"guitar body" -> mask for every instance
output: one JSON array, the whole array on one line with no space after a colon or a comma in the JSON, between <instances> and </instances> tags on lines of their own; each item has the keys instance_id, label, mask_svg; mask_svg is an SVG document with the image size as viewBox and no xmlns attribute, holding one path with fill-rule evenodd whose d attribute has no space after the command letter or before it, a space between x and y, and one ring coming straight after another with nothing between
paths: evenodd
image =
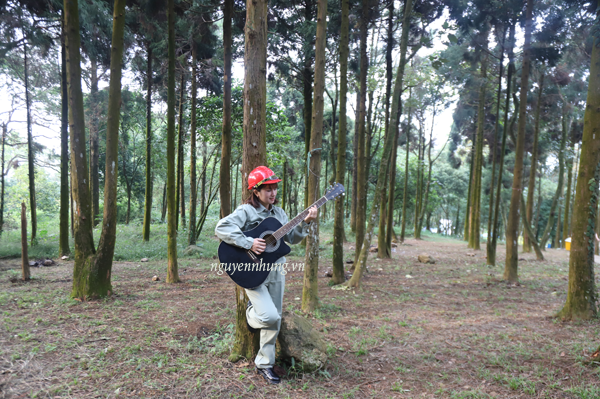
<instances>
[{"instance_id":1,"label":"guitar body","mask_svg":"<svg viewBox=\"0 0 600 399\"><path fill-rule=\"evenodd\" d=\"M231 279L240 286L247 289L254 289L261 285L269 275L271 266L280 258L290 253L290 247L281 239L272 245L268 245L263 253L259 255L254 254L252 251L222 242L219 246L218 251L218 257L222 266ZM272 217L267 217L258 226L251 230L243 232L248 237L266 239L283 226L278 220Z\"/></svg>"}]
</instances>

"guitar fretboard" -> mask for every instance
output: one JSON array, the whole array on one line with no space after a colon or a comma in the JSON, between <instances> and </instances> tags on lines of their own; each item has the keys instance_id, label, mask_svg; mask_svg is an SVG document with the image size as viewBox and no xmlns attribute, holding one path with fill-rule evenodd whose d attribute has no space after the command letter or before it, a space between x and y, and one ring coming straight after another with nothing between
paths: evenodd
<instances>
[{"instance_id":1,"label":"guitar fretboard","mask_svg":"<svg viewBox=\"0 0 600 399\"><path fill-rule=\"evenodd\" d=\"M273 235L278 241L282 238L298 225L305 219L308 214L311 207L315 206L319 208L327 202L327 197L323 196L313 204L299 214L286 224L273 233Z\"/></svg>"}]
</instances>

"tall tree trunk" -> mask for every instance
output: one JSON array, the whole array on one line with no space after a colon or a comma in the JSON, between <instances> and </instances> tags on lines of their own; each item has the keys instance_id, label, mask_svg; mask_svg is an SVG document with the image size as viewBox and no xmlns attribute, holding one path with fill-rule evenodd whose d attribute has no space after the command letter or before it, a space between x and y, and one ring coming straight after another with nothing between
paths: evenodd
<instances>
[{"instance_id":1,"label":"tall tree trunk","mask_svg":"<svg viewBox=\"0 0 600 399\"><path fill-rule=\"evenodd\" d=\"M485 120L485 106L487 75L487 64L488 38L489 32L487 26L481 34L483 43L481 65L481 72L478 105L478 117L477 122L476 145L475 164L472 184L470 221L469 248L480 250L480 237L481 195L482 179L483 157L483 140Z\"/></svg>"},{"instance_id":2,"label":"tall tree trunk","mask_svg":"<svg viewBox=\"0 0 600 399\"><path fill-rule=\"evenodd\" d=\"M89 257L94 255L95 251L92 233L91 203L89 186L86 182L89 175L87 163L83 100L81 84L79 20L77 0L64 0L65 30L65 43L67 63L67 75L69 107L69 117L71 149L71 162L72 192L74 204L73 214L74 244L75 253L74 276L88 272L91 265ZM80 293L74 277L74 288L72 296L79 297Z\"/></svg>"},{"instance_id":3,"label":"tall tree trunk","mask_svg":"<svg viewBox=\"0 0 600 399\"><path fill-rule=\"evenodd\" d=\"M29 91L29 77L28 64L27 41L23 40L24 62L24 82L25 88L26 110L27 141L28 157L28 171L29 191L30 207L31 225L32 229L31 234L31 244L34 245L37 243L36 233L37 234L36 198L35 181L35 171L33 142L31 116L31 103ZM22 36L26 37L24 31Z\"/></svg>"},{"instance_id":4,"label":"tall tree trunk","mask_svg":"<svg viewBox=\"0 0 600 399\"><path fill-rule=\"evenodd\" d=\"M381 206L383 210L387 205L387 210L383 212L379 222L378 253L378 258L391 258L391 242L393 227L393 217L394 205L396 165L397 159L398 132L389 132L389 116L390 118L389 106L393 74L392 55L392 51L394 43L394 28L393 24L394 8L394 1L388 2L388 21L386 45L386 84L385 101L384 105L385 109L385 119L384 123L385 135L394 134L394 139L392 145L391 161L387 178L389 186L387 198L382 196Z\"/></svg>"},{"instance_id":5,"label":"tall tree trunk","mask_svg":"<svg viewBox=\"0 0 600 399\"><path fill-rule=\"evenodd\" d=\"M2 126L2 143L0 157L1 164L0 177L0 238L3 232L4 218L4 204L5 182L5 143L7 135L7 126L5 122ZM67 241L68 239L68 231L67 233ZM61 236L61 243L62 241L62 234Z\"/></svg>"},{"instance_id":6,"label":"tall tree trunk","mask_svg":"<svg viewBox=\"0 0 600 399\"><path fill-rule=\"evenodd\" d=\"M538 95L534 119L535 119L534 126L534 139L531 159L530 176L529 174L528 190L526 206L526 217L527 223L531 224L533 217L533 204L535 192L535 183L537 166L539 133L539 125L541 104L544 81L544 73L542 73L538 85ZM529 235L526 230L523 233L523 252L531 252Z\"/></svg>"},{"instance_id":7,"label":"tall tree trunk","mask_svg":"<svg viewBox=\"0 0 600 399\"><path fill-rule=\"evenodd\" d=\"M492 228L492 240L491 245L487 246L487 264L495 267L496 259L496 253L498 233L498 226L500 211L500 203L503 184L503 177L504 161L506 146L506 141L509 122L508 122L513 74L515 70L514 61L515 27L514 23L509 29L508 52L509 63L507 73L507 84L503 127L502 142L500 150L499 170L494 208Z\"/></svg>"},{"instance_id":8,"label":"tall tree trunk","mask_svg":"<svg viewBox=\"0 0 600 399\"><path fill-rule=\"evenodd\" d=\"M522 191L523 161L525 142L526 113L527 105L527 94L529 90L530 52L532 24L533 0L527 0L525 31L525 38L523 50L523 56L521 82L520 102L517 139L515 153L515 159L513 183L512 188L510 209L508 219L506 247L506 258L504 275L504 279L508 281L514 282L518 281L518 256L517 233L519 222L520 199Z\"/></svg>"},{"instance_id":9,"label":"tall tree trunk","mask_svg":"<svg viewBox=\"0 0 600 399\"><path fill-rule=\"evenodd\" d=\"M422 176L423 172L422 167L423 160L422 155L423 150L424 152L423 129L423 119L418 117L419 121L419 130L417 143L417 173L415 187L416 185L414 218L413 224L414 238L420 240L421 238L420 230L418 224L418 220L421 207L422 195Z\"/></svg>"},{"instance_id":10,"label":"tall tree trunk","mask_svg":"<svg viewBox=\"0 0 600 399\"><path fill-rule=\"evenodd\" d=\"M316 202L320 195L319 191L320 186L321 162L323 126L324 93L325 83L325 59L327 24L327 0L318 0L315 58L314 89L314 95L311 130L310 156L310 169L312 173L308 173L308 197L309 203ZM306 250L302 300L302 310L306 312L312 312L319 306L318 291L319 229L319 217L310 224L306 244Z\"/></svg>"},{"instance_id":11,"label":"tall tree trunk","mask_svg":"<svg viewBox=\"0 0 600 399\"><path fill-rule=\"evenodd\" d=\"M244 86L244 100L242 174L243 183L247 181L249 173L258 166L266 164L266 67L267 33L267 8L268 2L264 0L246 0L246 14L244 64L245 73ZM254 334L249 331L246 325L246 311L248 299L243 289L236 285L235 289L236 297L236 332L232 352L229 357L229 361L236 361L243 357L247 359L252 359L258 350L260 334ZM242 202L246 200L251 193L242 183Z\"/></svg>"},{"instance_id":12,"label":"tall tree trunk","mask_svg":"<svg viewBox=\"0 0 600 399\"><path fill-rule=\"evenodd\" d=\"M497 92L496 101L497 108L496 109L496 117L493 140L492 170L490 188L488 211L488 224L487 229L486 252L489 253L492 242L492 237L493 231L492 227L493 215L494 191L496 166L497 162L496 162L498 142L498 136L500 116L503 69L503 64L505 48L506 28L505 26L503 33L499 66L498 88Z\"/></svg>"},{"instance_id":13,"label":"tall tree trunk","mask_svg":"<svg viewBox=\"0 0 600 399\"><path fill-rule=\"evenodd\" d=\"M89 186L84 183L87 175L84 151L85 137L83 126L83 105L80 82L73 81L80 77L78 18L72 15L77 13L77 1L65 0L67 35L69 91L69 103L70 124L72 128L71 138L72 152L72 171L75 183L73 189L75 200L78 205L78 213L76 229L76 247L72 297L83 299L111 295L111 273L116 237L118 140L121 98L121 82L124 45L125 7L125 0L116 0L114 5L108 106L106 136L106 159L103 225L97 252L95 255L92 237L92 227ZM72 17L73 24L68 24Z\"/></svg>"},{"instance_id":14,"label":"tall tree trunk","mask_svg":"<svg viewBox=\"0 0 600 399\"><path fill-rule=\"evenodd\" d=\"M348 287L359 287L362 276L365 270L372 236L379 212L380 199L384 190L385 176L388 172L387 168L379 168L377 182L375 190L373 205L371 209L368 226L365 232L364 241L362 244L358 263L356 269L348 283ZM390 128L392 132L397 132L400 109L400 96L403 83L404 71L408 39L408 32L410 17L412 13L412 0L406 0L404 14L402 34L401 38L400 61L395 82L392 100L392 115L390 119ZM393 135L388 135L384 144L381 162L382 165L387 165L391 158Z\"/></svg>"},{"instance_id":15,"label":"tall tree trunk","mask_svg":"<svg viewBox=\"0 0 600 399\"><path fill-rule=\"evenodd\" d=\"M562 233L561 248L565 249L565 241L569 235L569 222L571 203L570 204L571 194L571 188L573 176L573 162L574 144L572 140L569 140L571 143L569 152L567 156L566 162L567 174L567 188L564 197L564 216Z\"/></svg>"},{"instance_id":16,"label":"tall tree trunk","mask_svg":"<svg viewBox=\"0 0 600 399\"><path fill-rule=\"evenodd\" d=\"M27 237L27 229L26 206L24 200L21 204L21 260L22 280L26 281L30 279L30 269L28 256Z\"/></svg>"},{"instance_id":17,"label":"tall tree trunk","mask_svg":"<svg viewBox=\"0 0 600 399\"><path fill-rule=\"evenodd\" d=\"M407 215L408 189L409 167L409 158L410 136L410 132L412 124L411 114L412 112L412 107L409 105L408 110L406 132L406 154L405 161L404 184L403 195L402 218L402 222L401 231L400 242L404 243ZM411 100L412 94L412 88L409 88L409 104Z\"/></svg>"},{"instance_id":18,"label":"tall tree trunk","mask_svg":"<svg viewBox=\"0 0 600 399\"><path fill-rule=\"evenodd\" d=\"M471 205L472 191L473 187L472 183L474 176L475 165L476 153L476 141L474 136L472 140L470 169L469 180L465 218L463 237L463 240L468 242L470 234L470 223Z\"/></svg>"},{"instance_id":19,"label":"tall tree trunk","mask_svg":"<svg viewBox=\"0 0 600 399\"><path fill-rule=\"evenodd\" d=\"M354 266L357 264L362 244L364 239L366 224L366 212L367 206L366 202L367 182L368 174L366 168L367 157L366 150L366 120L367 78L367 74L369 66L369 61L367 53L367 41L369 17L369 5L368 0L362 0L362 15L360 21L360 73L359 77L360 85L360 96L358 125L357 144L358 153L356 154L357 164L355 172L357 183L357 188L354 197L357 203L356 214L356 249Z\"/></svg>"},{"instance_id":20,"label":"tall tree trunk","mask_svg":"<svg viewBox=\"0 0 600 399\"><path fill-rule=\"evenodd\" d=\"M567 104L563 97L562 123L560 148L558 156L559 162L559 171L557 188L551 205L549 217L540 241L541 248L545 248L555 221L555 213L561 197L563 189L564 181L565 155L565 151L568 127L568 117Z\"/></svg>"},{"instance_id":21,"label":"tall tree trunk","mask_svg":"<svg viewBox=\"0 0 600 399\"><path fill-rule=\"evenodd\" d=\"M347 282L349 287L360 287L360 283L363 274L367 267L367 259L369 255L369 248L371 245L371 240L377 219L380 210L381 196L384 195L385 176L388 172L387 168L379 168L377 176L377 182L369 219L369 223L365 232L363 241L358 259L357 265L351 279ZM404 77L404 69L406 62L406 52L408 45L408 36L410 21L410 17L412 13L412 0L406 0L404 8L404 18L402 24L402 34L400 42L400 62L396 76L396 80L392 97L392 114L390 120L390 131L394 132L398 131L399 113L401 113L400 98ZM381 156L381 165L387 165L390 161L392 151L393 135L388 135L383 146L383 152ZM367 3L365 0L364 7Z\"/></svg>"},{"instance_id":22,"label":"tall tree trunk","mask_svg":"<svg viewBox=\"0 0 600 399\"><path fill-rule=\"evenodd\" d=\"M598 208L600 176L600 136L596 130L600 122L600 50L597 45L593 45L592 49L587 101L585 113L580 162L577 181L572 224L574 233L572 238L569 262L569 282L566 303L558 315L564 319L572 320L581 319L590 319L597 316L596 302L597 298L594 271L594 234Z\"/></svg>"},{"instance_id":23,"label":"tall tree trunk","mask_svg":"<svg viewBox=\"0 0 600 399\"><path fill-rule=\"evenodd\" d=\"M178 216L176 208L176 185L177 179L175 167L175 160L176 156L175 149L175 43L175 34L174 29L175 25L174 4L174 0L167 0L168 38L168 69L167 92L167 202L168 211L167 232L167 237L168 241L167 245L168 255L167 283L176 283L180 281L178 274L177 249L177 226Z\"/></svg>"},{"instance_id":24,"label":"tall tree trunk","mask_svg":"<svg viewBox=\"0 0 600 399\"><path fill-rule=\"evenodd\" d=\"M130 220L131 200L131 185L127 185L126 189L127 195L126 221L125 222L126 225L129 225Z\"/></svg>"},{"instance_id":25,"label":"tall tree trunk","mask_svg":"<svg viewBox=\"0 0 600 399\"><path fill-rule=\"evenodd\" d=\"M206 190L206 174L208 166L207 149L207 145L205 140L202 145L202 158L203 168L201 176L201 193L200 197L201 203L200 209L201 209L200 213L203 213L206 205L206 199L207 195Z\"/></svg>"},{"instance_id":26,"label":"tall tree trunk","mask_svg":"<svg viewBox=\"0 0 600 399\"><path fill-rule=\"evenodd\" d=\"M152 152L152 130L151 126L152 118L152 49L149 39L146 44L147 54L147 85L146 108L146 146L145 195L143 229L143 240L149 242L152 211L152 202L153 198L152 193L153 188L152 175L152 162L151 158Z\"/></svg>"},{"instance_id":27,"label":"tall tree trunk","mask_svg":"<svg viewBox=\"0 0 600 399\"><path fill-rule=\"evenodd\" d=\"M348 80L347 73L349 49L349 0L342 0L341 28L339 49L340 59L340 100L338 142L336 178L338 182L343 183L345 179L346 162L347 130L347 114L346 116ZM335 200L335 215L333 237L333 251L332 280L333 284L340 284L345 281L344 270L343 248L344 236L344 212L344 198L342 197Z\"/></svg>"},{"instance_id":28,"label":"tall tree trunk","mask_svg":"<svg viewBox=\"0 0 600 399\"><path fill-rule=\"evenodd\" d=\"M313 92L312 94L313 84L313 76L312 72L313 60L311 56L312 49L314 46L314 38L310 35L306 35L303 51L304 51L303 86L303 99L304 103L303 114L305 129L305 150L304 159L307 159L311 142L310 135L312 131L312 108ZM315 4L310 0L306 0L304 12L305 12L305 23L312 22L312 11ZM308 179L305 179L304 192L304 208L308 207L309 203L308 192ZM303 244L306 242L303 239Z\"/></svg>"},{"instance_id":29,"label":"tall tree trunk","mask_svg":"<svg viewBox=\"0 0 600 399\"><path fill-rule=\"evenodd\" d=\"M192 46L192 78L190 113L191 118L190 137L190 200L189 217L188 240L188 245L196 245L196 206L197 202L196 171L196 108L197 86L197 69L196 48L194 43ZM226 181L229 182L229 175L227 175ZM227 165L229 165L229 160L227 160Z\"/></svg>"},{"instance_id":30,"label":"tall tree trunk","mask_svg":"<svg viewBox=\"0 0 600 399\"><path fill-rule=\"evenodd\" d=\"M562 211L561 202L559 199L558 210L558 216L557 216L555 232L553 248L561 248L561 242L560 238L561 232L561 215Z\"/></svg>"},{"instance_id":31,"label":"tall tree trunk","mask_svg":"<svg viewBox=\"0 0 600 399\"><path fill-rule=\"evenodd\" d=\"M90 60L91 67L90 80L91 119L90 128L90 171L89 182L92 200L92 209L93 223L94 227L100 222L99 207L99 115L98 80L98 64L94 55Z\"/></svg>"},{"instance_id":32,"label":"tall tree trunk","mask_svg":"<svg viewBox=\"0 0 600 399\"><path fill-rule=\"evenodd\" d=\"M61 37L61 141L60 194L60 219L59 242L59 256L70 255L69 240L69 180L68 127L68 104L66 58L64 38L65 34L64 29L64 19L63 17ZM2 214L0 209L0 234L2 230ZM3 202L4 184L4 180L2 180L2 200ZM2 160L2 165L4 169L4 149L3 147Z\"/></svg>"},{"instance_id":33,"label":"tall tree trunk","mask_svg":"<svg viewBox=\"0 0 600 399\"><path fill-rule=\"evenodd\" d=\"M223 86L223 118L221 142L222 148L221 147L220 182L220 213L221 219L231 213L231 174L230 170L232 133L231 122L232 104L231 106L232 52L232 23L234 0L225 0L223 10L224 15L223 26L224 67Z\"/></svg>"},{"instance_id":34,"label":"tall tree trunk","mask_svg":"<svg viewBox=\"0 0 600 399\"><path fill-rule=\"evenodd\" d=\"M351 171L352 177L352 187L351 194L352 198L351 205L351 213L350 217L351 231L356 233L356 222L357 198L357 194L358 190L357 185L357 178L358 150L359 141L358 139L359 113L360 95L361 91L356 89L356 102L357 106L355 112L355 122L353 131L354 135L353 140L353 167Z\"/></svg>"},{"instance_id":35,"label":"tall tree trunk","mask_svg":"<svg viewBox=\"0 0 600 399\"><path fill-rule=\"evenodd\" d=\"M184 141L185 143L184 134L184 128L183 126L184 122L183 115L184 111L185 79L184 81L185 73L182 69L180 86L178 128L177 171L177 191L176 195L177 209L177 214L181 216L182 225L185 226L185 199L184 192L185 194L184 185ZM179 217L177 220L177 230L179 227Z\"/></svg>"},{"instance_id":36,"label":"tall tree trunk","mask_svg":"<svg viewBox=\"0 0 600 399\"><path fill-rule=\"evenodd\" d=\"M163 194L161 210L161 221L164 223L167 210L167 202L166 197L167 199L167 183L165 182L163 189Z\"/></svg>"}]
</instances>

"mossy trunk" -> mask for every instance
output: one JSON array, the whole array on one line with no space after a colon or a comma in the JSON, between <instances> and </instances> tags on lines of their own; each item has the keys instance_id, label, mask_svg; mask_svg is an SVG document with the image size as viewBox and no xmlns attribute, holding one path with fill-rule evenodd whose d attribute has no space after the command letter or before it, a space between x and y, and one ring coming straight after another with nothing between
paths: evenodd
<instances>
[{"instance_id":1,"label":"mossy trunk","mask_svg":"<svg viewBox=\"0 0 600 399\"><path fill-rule=\"evenodd\" d=\"M519 215L521 194L523 189L522 185L524 149L525 145L527 100L527 96L529 89L529 81L532 25L533 0L527 0L526 18L525 25L525 36L522 67L518 130L515 154L515 162L513 174L513 181L506 237L506 259L504 275L504 279L508 281L514 282L518 281L518 255L517 232L519 225Z\"/></svg>"},{"instance_id":2,"label":"mossy trunk","mask_svg":"<svg viewBox=\"0 0 600 399\"><path fill-rule=\"evenodd\" d=\"M232 132L231 122L232 106L231 102L232 94L232 88L231 84L232 74L232 24L234 0L225 0L223 10L223 48L224 54L223 97L223 119L221 139L221 156L220 173L219 177L220 181L220 216L222 218L230 214L232 209L231 200L231 154Z\"/></svg>"},{"instance_id":3,"label":"mossy trunk","mask_svg":"<svg viewBox=\"0 0 600 399\"><path fill-rule=\"evenodd\" d=\"M176 209L176 179L175 160L176 156L175 151L175 45L175 27L174 0L167 0L168 38L168 67L167 90L167 150L166 154L167 162L167 207L168 211L167 222L167 252L168 257L167 274L166 283L172 283L179 282L178 270L177 247L177 225L178 215Z\"/></svg>"},{"instance_id":4,"label":"mossy trunk","mask_svg":"<svg viewBox=\"0 0 600 399\"><path fill-rule=\"evenodd\" d=\"M124 46L125 9L125 0L116 0L114 5L111 50L110 76L106 134L106 160L104 198L104 211L102 229L97 253L93 253L93 241L85 243L90 246L84 251L77 251L76 245L75 265L72 296L83 300L110 295L112 291L111 280L112 263L116 238L118 163L118 152L121 94L121 87L122 65ZM91 238L91 220L84 224L80 224L77 233L85 233L84 228L89 228L89 238ZM85 179L77 184L86 186ZM75 148L72 135L72 145L76 155ZM86 203L89 204L89 192ZM69 93L70 99L73 93Z\"/></svg>"},{"instance_id":5,"label":"mossy trunk","mask_svg":"<svg viewBox=\"0 0 600 399\"><path fill-rule=\"evenodd\" d=\"M347 123L346 109L347 103L347 92L348 84L347 73L349 49L349 0L342 0L341 31L339 50L340 56L340 100L338 141L336 182L344 183L345 178L346 163ZM335 208L333 240L332 280L333 284L340 284L345 281L344 270L344 253L343 249L345 216L344 197L335 200Z\"/></svg>"},{"instance_id":6,"label":"mossy trunk","mask_svg":"<svg viewBox=\"0 0 600 399\"><path fill-rule=\"evenodd\" d=\"M468 246L473 249L480 250L480 226L481 204L482 171L483 165L483 140L485 120L485 107L487 76L487 58L488 36L489 32L486 26L481 35L484 46L481 50L481 71L478 104L477 129L476 138L475 155L471 195L470 224L470 228Z\"/></svg>"},{"instance_id":7,"label":"mossy trunk","mask_svg":"<svg viewBox=\"0 0 600 399\"><path fill-rule=\"evenodd\" d=\"M69 237L69 177L68 128L68 103L67 82L66 59L64 39L64 17L63 19L61 41L61 150L60 173L60 217L59 240L59 256L65 256L70 254ZM2 216L0 211L0 233L2 229ZM4 165L4 159L1 164Z\"/></svg>"},{"instance_id":8,"label":"mossy trunk","mask_svg":"<svg viewBox=\"0 0 600 399\"><path fill-rule=\"evenodd\" d=\"M177 215L181 215L181 225L185 226L186 223L185 218L185 214L184 165L184 145L185 141L184 136L184 117L183 119L184 109L185 83L185 74L183 70L181 74L179 103L178 126L177 166L177 170L176 172L177 176L176 199ZM178 216L176 225L179 230L179 218Z\"/></svg>"},{"instance_id":9,"label":"mossy trunk","mask_svg":"<svg viewBox=\"0 0 600 399\"><path fill-rule=\"evenodd\" d=\"M581 149L580 167L578 173L572 224L574 233L572 237L569 264L569 282L566 302L563 308L559 313L560 318L571 320L596 318L597 313L596 303L597 295L595 284L594 261L595 222L597 218L600 177L600 135L596 129L600 122L600 49L595 44L592 49L587 101L584 118L584 125Z\"/></svg>"},{"instance_id":10,"label":"mossy trunk","mask_svg":"<svg viewBox=\"0 0 600 399\"><path fill-rule=\"evenodd\" d=\"M152 204L153 199L152 192L153 187L152 180L152 161L151 157L152 153L152 130L151 128L152 118L152 49L149 39L146 44L147 54L147 71L146 75L147 81L146 110L146 139L145 186L144 219L143 220L143 232L142 236L144 241L149 241L150 235Z\"/></svg>"},{"instance_id":11,"label":"mossy trunk","mask_svg":"<svg viewBox=\"0 0 600 399\"><path fill-rule=\"evenodd\" d=\"M311 154L309 167L312 172L308 176L308 198L310 203L316 202L320 195L321 154L323 130L324 91L325 85L325 60L327 25L327 0L318 0L314 81L314 94L310 150ZM319 241L319 217L311 223L306 241L306 253L301 307L304 312L312 312L319 306L318 289Z\"/></svg>"},{"instance_id":12,"label":"mossy trunk","mask_svg":"<svg viewBox=\"0 0 600 399\"><path fill-rule=\"evenodd\" d=\"M89 98L90 102L90 127L89 125L90 138L89 142L90 164L89 173L90 171L89 182L91 193L93 222L94 228L99 222L99 154L99 116L100 110L98 94L98 64L96 55L90 56L90 94ZM97 43L96 35L93 35L92 42ZM94 32L97 32L97 28L94 28Z\"/></svg>"},{"instance_id":13,"label":"mossy trunk","mask_svg":"<svg viewBox=\"0 0 600 399\"><path fill-rule=\"evenodd\" d=\"M266 165L266 69L267 31L267 0L247 0L246 7L245 46L244 57L245 77L244 81L243 130L242 171L242 184L241 197L243 202L251 195L251 191L246 189L245 183L250 172L259 165ZM236 361L243 357L249 360L258 352L260 334L250 334L246 324L246 310L248 299L243 288L236 286L236 328L235 339L232 351L229 357L230 361Z\"/></svg>"}]
</instances>

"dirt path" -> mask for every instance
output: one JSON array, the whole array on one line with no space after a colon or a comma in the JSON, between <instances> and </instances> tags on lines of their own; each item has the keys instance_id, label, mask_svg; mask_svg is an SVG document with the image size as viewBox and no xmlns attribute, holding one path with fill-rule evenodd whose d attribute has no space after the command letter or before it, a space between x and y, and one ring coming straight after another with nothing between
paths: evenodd
<instances>
[{"instance_id":1,"label":"dirt path","mask_svg":"<svg viewBox=\"0 0 600 399\"><path fill-rule=\"evenodd\" d=\"M227 357L232 336L234 302L232 282L209 271L213 259L181 260L180 269L183 284L165 285L166 261L115 263L113 271L115 296L104 301L81 303L69 299L72 263L63 262L57 267L33 269L33 283L9 283L7 272L0 274L0 305L3 312L0 333L0 397L74 397L78 398L147 397L173 398L194 397L292 397L513 398L600 398L600 369L581 362L600 344L599 322L563 323L551 317L564 304L567 285L568 251L547 250L547 262L536 262L534 254L521 254L519 286L501 282L503 267L487 268L483 251L468 250L463 242L439 237L428 237L423 241L410 240L398 247L391 260L369 259L369 268L360 290L331 290L324 272L332 262L323 258L318 287L322 308L308 317L316 328L321 330L329 346L330 359L326 368L313 375L290 372L279 387L266 386L247 362L229 364ZM283 308L299 312L303 274L291 271L288 276ZM416 255L425 252L437 259L435 264L419 264ZM498 247L498 265L504 265L504 247ZM155 274L162 278L158 283L150 280ZM303 262L297 257L290 262Z\"/></svg>"}]
</instances>

